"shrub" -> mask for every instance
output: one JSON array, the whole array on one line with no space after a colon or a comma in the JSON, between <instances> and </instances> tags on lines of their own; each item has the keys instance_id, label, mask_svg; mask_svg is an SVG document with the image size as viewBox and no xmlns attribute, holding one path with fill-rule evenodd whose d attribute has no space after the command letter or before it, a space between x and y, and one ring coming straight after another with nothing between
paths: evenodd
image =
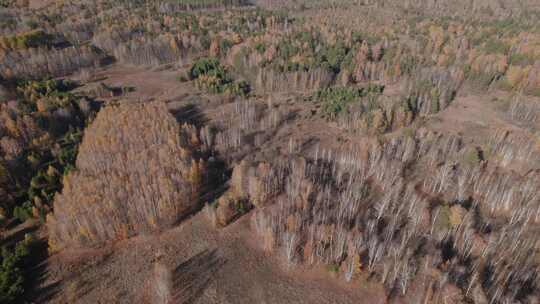
<instances>
[{"instance_id":1,"label":"shrub","mask_svg":"<svg viewBox=\"0 0 540 304\"><path fill-rule=\"evenodd\" d=\"M262 54L266 51L266 47L264 43L257 43L255 46L255 50L260 54Z\"/></svg>"},{"instance_id":2,"label":"shrub","mask_svg":"<svg viewBox=\"0 0 540 304\"><path fill-rule=\"evenodd\" d=\"M496 38L492 38L487 41L484 46L484 51L489 54L507 54L510 50L510 46Z\"/></svg>"},{"instance_id":3,"label":"shrub","mask_svg":"<svg viewBox=\"0 0 540 304\"><path fill-rule=\"evenodd\" d=\"M190 75L192 79L196 79L203 75L215 76L221 78L225 78L226 72L224 68L220 64L219 60L216 58L203 58L196 61L193 65L190 70Z\"/></svg>"},{"instance_id":4,"label":"shrub","mask_svg":"<svg viewBox=\"0 0 540 304\"><path fill-rule=\"evenodd\" d=\"M52 36L48 34L41 30L35 30L28 32L24 33L13 36L8 36L0 37L0 49L11 50L23 49L32 48L36 48L42 46L48 46L51 44Z\"/></svg>"},{"instance_id":5,"label":"shrub","mask_svg":"<svg viewBox=\"0 0 540 304\"><path fill-rule=\"evenodd\" d=\"M32 204L28 201L23 204L23 205L15 207L14 211L13 212L13 216L19 220L19 221L24 222L30 218L32 217Z\"/></svg>"},{"instance_id":6,"label":"shrub","mask_svg":"<svg viewBox=\"0 0 540 304\"><path fill-rule=\"evenodd\" d=\"M225 89L225 91L229 94L233 96L240 96L245 97L250 93L251 89L250 85L247 81L241 80L243 81L239 81L232 83L228 84Z\"/></svg>"},{"instance_id":7,"label":"shrub","mask_svg":"<svg viewBox=\"0 0 540 304\"><path fill-rule=\"evenodd\" d=\"M509 64L524 67L530 65L534 65L535 59L534 55L530 54L529 54L514 53L510 55L509 60Z\"/></svg>"},{"instance_id":8,"label":"shrub","mask_svg":"<svg viewBox=\"0 0 540 304\"><path fill-rule=\"evenodd\" d=\"M525 93L533 96L540 97L540 87L536 87L534 88L527 88L525 89Z\"/></svg>"},{"instance_id":9,"label":"shrub","mask_svg":"<svg viewBox=\"0 0 540 304\"><path fill-rule=\"evenodd\" d=\"M227 54L229 50L230 50L233 45L233 42L225 38L220 40L220 52L223 54Z\"/></svg>"},{"instance_id":10,"label":"shrub","mask_svg":"<svg viewBox=\"0 0 540 304\"><path fill-rule=\"evenodd\" d=\"M438 207L438 217L436 218L435 227L438 231L446 231L452 228L451 219L450 217L451 215L450 207L446 204L444 204Z\"/></svg>"},{"instance_id":11,"label":"shrub","mask_svg":"<svg viewBox=\"0 0 540 304\"><path fill-rule=\"evenodd\" d=\"M197 86L206 90L209 92L218 94L221 93L227 93L236 96L247 96L250 91L250 85L245 81L241 81L235 82L230 76L227 70L220 63L216 58L202 58L195 62L190 70L190 77L196 81Z\"/></svg>"},{"instance_id":12,"label":"shrub","mask_svg":"<svg viewBox=\"0 0 540 304\"><path fill-rule=\"evenodd\" d=\"M334 274L339 272L339 267L340 267L337 263L334 263L327 265L327 271L331 273L335 273Z\"/></svg>"},{"instance_id":13,"label":"shrub","mask_svg":"<svg viewBox=\"0 0 540 304\"><path fill-rule=\"evenodd\" d=\"M185 76L187 75L178 75L177 77L177 81L182 82L187 82L189 79Z\"/></svg>"},{"instance_id":14,"label":"shrub","mask_svg":"<svg viewBox=\"0 0 540 304\"><path fill-rule=\"evenodd\" d=\"M24 285L25 281L24 272L24 267L29 253L28 242L24 241L20 242L11 250L5 247L2 250L0 262L0 303L14 303L19 300L24 292Z\"/></svg>"},{"instance_id":15,"label":"shrub","mask_svg":"<svg viewBox=\"0 0 540 304\"><path fill-rule=\"evenodd\" d=\"M9 99L10 98L10 94L8 90L8 89L1 85L0 86L0 101L5 101ZM0 80L1 82L1 78Z\"/></svg>"},{"instance_id":16,"label":"shrub","mask_svg":"<svg viewBox=\"0 0 540 304\"><path fill-rule=\"evenodd\" d=\"M384 88L383 86L375 85L368 85L370 86L360 88L356 87L335 87L323 89L316 93L316 97L317 101L322 103L321 110L325 116L331 119L335 119L340 113L346 110L348 105L352 103L360 100L360 99L369 95L377 95L381 94Z\"/></svg>"},{"instance_id":17,"label":"shrub","mask_svg":"<svg viewBox=\"0 0 540 304\"><path fill-rule=\"evenodd\" d=\"M345 46L343 43L338 43L324 50L324 61L328 62L328 63L330 67L335 73L339 73L341 66L342 63L345 59L349 51Z\"/></svg>"}]
</instances>

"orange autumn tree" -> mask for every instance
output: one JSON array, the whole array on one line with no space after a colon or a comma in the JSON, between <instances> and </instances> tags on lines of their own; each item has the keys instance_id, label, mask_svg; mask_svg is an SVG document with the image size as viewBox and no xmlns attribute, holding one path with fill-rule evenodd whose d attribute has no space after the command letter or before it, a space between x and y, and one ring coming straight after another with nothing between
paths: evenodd
<instances>
[{"instance_id":1,"label":"orange autumn tree","mask_svg":"<svg viewBox=\"0 0 540 304\"><path fill-rule=\"evenodd\" d=\"M57 194L54 201L54 213L47 217L50 248L54 250L69 246L89 246L163 228L170 227L197 206L201 189L201 178L204 174L204 163L194 158L192 152L195 147L192 137L196 129L190 126L184 125L181 130L175 119L168 111L164 103L152 102L151 103L127 104L106 107L100 111L95 120L87 129L80 147L76 162L76 169L64 177L64 185L62 193Z\"/></svg>"}]
</instances>

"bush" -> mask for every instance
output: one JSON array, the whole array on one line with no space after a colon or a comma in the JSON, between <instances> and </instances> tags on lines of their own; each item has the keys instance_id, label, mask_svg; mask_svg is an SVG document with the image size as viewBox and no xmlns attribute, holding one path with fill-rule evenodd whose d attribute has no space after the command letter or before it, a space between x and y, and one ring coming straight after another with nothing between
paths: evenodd
<instances>
[{"instance_id":1,"label":"bush","mask_svg":"<svg viewBox=\"0 0 540 304\"><path fill-rule=\"evenodd\" d=\"M197 86L206 90L209 92L218 94L225 93L236 96L247 96L251 89L249 83L242 81L234 82L225 67L221 66L220 62L215 58L202 58L195 62L190 70L190 77L196 81Z\"/></svg>"},{"instance_id":2,"label":"bush","mask_svg":"<svg viewBox=\"0 0 540 304\"><path fill-rule=\"evenodd\" d=\"M49 46L52 40L52 36L48 34L41 30L32 31L13 36L8 36L0 37L0 49L11 50L23 49L32 48L36 48L42 46Z\"/></svg>"},{"instance_id":3,"label":"bush","mask_svg":"<svg viewBox=\"0 0 540 304\"><path fill-rule=\"evenodd\" d=\"M27 201L23 204L23 205L15 207L14 211L13 212L13 216L19 220L19 221L24 222L32 217L32 206L31 202Z\"/></svg>"},{"instance_id":4,"label":"bush","mask_svg":"<svg viewBox=\"0 0 540 304\"><path fill-rule=\"evenodd\" d=\"M257 43L255 46L255 50L260 54L262 54L266 51L266 47L264 43Z\"/></svg>"},{"instance_id":5,"label":"bush","mask_svg":"<svg viewBox=\"0 0 540 304\"><path fill-rule=\"evenodd\" d=\"M226 86L225 91L229 94L233 96L240 96L245 97L250 93L251 89L250 84L246 81L242 80L237 82L231 83Z\"/></svg>"},{"instance_id":6,"label":"bush","mask_svg":"<svg viewBox=\"0 0 540 304\"><path fill-rule=\"evenodd\" d=\"M537 88L529 88L525 89L525 92L526 94L538 97L540 97L540 87L535 87Z\"/></svg>"},{"instance_id":7,"label":"bush","mask_svg":"<svg viewBox=\"0 0 540 304\"><path fill-rule=\"evenodd\" d=\"M352 103L358 101L362 98L371 95L377 95L381 94L384 88L383 86L375 85L370 85L366 87L335 87L323 89L316 93L316 97L317 101L322 103L321 109L324 115L330 119L334 119L342 112L347 109L347 106Z\"/></svg>"},{"instance_id":8,"label":"bush","mask_svg":"<svg viewBox=\"0 0 540 304\"><path fill-rule=\"evenodd\" d=\"M10 97L10 96L9 92L7 88L1 85L0 86L0 101L5 101L9 99ZM0 80L1 82L1 78Z\"/></svg>"},{"instance_id":9,"label":"bush","mask_svg":"<svg viewBox=\"0 0 540 304\"><path fill-rule=\"evenodd\" d=\"M24 272L24 267L27 262L27 258L29 254L28 242L26 241L19 242L11 251L7 247L2 248L0 268L0 303L14 303L19 300L24 292L24 285L25 281Z\"/></svg>"},{"instance_id":10,"label":"bush","mask_svg":"<svg viewBox=\"0 0 540 304\"><path fill-rule=\"evenodd\" d=\"M343 43L337 43L337 44L328 48L324 50L323 54L324 58L324 61L328 62L328 63L330 67L335 73L339 73L341 66L342 63L346 57L349 51L345 46Z\"/></svg>"},{"instance_id":11,"label":"bush","mask_svg":"<svg viewBox=\"0 0 540 304\"><path fill-rule=\"evenodd\" d=\"M234 43L227 39L221 39L220 42L220 52L223 54L227 54L229 50L230 50Z\"/></svg>"},{"instance_id":12,"label":"bush","mask_svg":"<svg viewBox=\"0 0 540 304\"><path fill-rule=\"evenodd\" d=\"M535 61L535 59L534 55L530 54L513 53L509 58L509 64L523 67L531 65L533 65Z\"/></svg>"},{"instance_id":13,"label":"bush","mask_svg":"<svg viewBox=\"0 0 540 304\"><path fill-rule=\"evenodd\" d=\"M224 68L220 64L219 60L216 58L202 58L195 62L190 70L190 75L192 79L196 79L203 75L211 76L215 76L219 78L225 78L226 72Z\"/></svg>"},{"instance_id":14,"label":"bush","mask_svg":"<svg viewBox=\"0 0 540 304\"><path fill-rule=\"evenodd\" d=\"M335 274L339 272L339 268L340 268L339 264L335 263L330 263L332 264L327 265L327 271L331 273Z\"/></svg>"},{"instance_id":15,"label":"bush","mask_svg":"<svg viewBox=\"0 0 540 304\"><path fill-rule=\"evenodd\" d=\"M177 81L182 82L187 82L189 80L187 76L186 78L186 75L178 75L177 77Z\"/></svg>"},{"instance_id":16,"label":"bush","mask_svg":"<svg viewBox=\"0 0 540 304\"><path fill-rule=\"evenodd\" d=\"M497 39L493 38L487 41L484 46L484 51L489 54L507 54L510 50L510 46L507 44Z\"/></svg>"},{"instance_id":17,"label":"bush","mask_svg":"<svg viewBox=\"0 0 540 304\"><path fill-rule=\"evenodd\" d=\"M7 8L11 7L9 6L12 5L12 0L0 0L0 7Z\"/></svg>"}]
</instances>

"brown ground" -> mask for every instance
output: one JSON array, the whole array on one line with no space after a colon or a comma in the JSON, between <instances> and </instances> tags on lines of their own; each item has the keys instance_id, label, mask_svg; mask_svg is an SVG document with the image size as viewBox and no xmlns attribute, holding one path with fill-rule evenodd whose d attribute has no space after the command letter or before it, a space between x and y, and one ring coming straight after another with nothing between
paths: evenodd
<instances>
[{"instance_id":1,"label":"brown ground","mask_svg":"<svg viewBox=\"0 0 540 304\"><path fill-rule=\"evenodd\" d=\"M174 268L178 267L180 279L178 289L183 303L367 303L384 303L380 288L375 288L370 283L369 290L358 281L349 284L333 278L326 270L312 269L307 271L299 266L287 266L280 263L280 259L275 255L266 253L260 249L249 226L250 216L245 216L238 221L222 229L217 230L211 227L202 211L176 228L158 235L134 238L119 243L110 248L97 251L77 252L64 252L50 258L49 277L43 286L54 286L57 291L50 299L39 299L51 303L137 303L143 302L145 280L151 276L153 262L159 260Z\"/></svg>"},{"instance_id":2,"label":"brown ground","mask_svg":"<svg viewBox=\"0 0 540 304\"><path fill-rule=\"evenodd\" d=\"M32 9L40 9L56 2L56 0L30 0L29 3L29 7Z\"/></svg>"},{"instance_id":3,"label":"brown ground","mask_svg":"<svg viewBox=\"0 0 540 304\"><path fill-rule=\"evenodd\" d=\"M137 101L150 99L169 100L173 98L185 95L188 88L176 79L180 72L172 70L164 70L154 69L150 70L139 67L123 66L113 66L104 70L96 71L95 78L99 80L103 79L102 82L109 86L114 87L130 86L135 88L135 92L131 92L126 95L121 97L124 99Z\"/></svg>"},{"instance_id":4,"label":"brown ground","mask_svg":"<svg viewBox=\"0 0 540 304\"><path fill-rule=\"evenodd\" d=\"M479 139L489 135L489 132L495 129L501 129L520 130L503 119L497 108L500 104L500 102L493 100L493 96L489 95L468 95L466 96L458 96L448 108L431 117L428 126L434 130L445 132L451 132L465 136L469 139ZM499 92L495 92L502 98L509 98L506 94Z\"/></svg>"},{"instance_id":5,"label":"brown ground","mask_svg":"<svg viewBox=\"0 0 540 304\"><path fill-rule=\"evenodd\" d=\"M341 279L336 280L325 268L306 268L299 266L288 267L281 262L279 255L266 253L259 247L258 240L250 226L251 213L225 228L213 229L202 211L175 228L160 234L136 237L99 250L79 252L65 251L51 257L45 263L44 279L40 286L37 302L60 303L144 303L149 289L147 283L153 272L154 262L160 261L176 271L180 303L247 303L386 303L386 298L380 285L361 279L348 283ZM121 99L132 101L157 99L169 101L171 109L179 108L188 103L195 103L202 109L205 119L217 119L223 109L232 105L218 102L219 98L200 94L190 84L177 82L178 71L165 70L160 71L131 67L113 66L96 73L97 78L111 86L134 86L136 90ZM294 114L259 150L276 149L286 149L290 138L294 138L306 152L317 145L336 148L341 145L360 144L364 138L343 131L312 114L313 105L280 96L272 96L279 106ZM432 129L463 134L471 141L481 142L493 127L515 128L498 115L496 105L489 96L464 96L457 99L449 108L426 121L425 126ZM267 96L259 100L266 103Z\"/></svg>"}]
</instances>

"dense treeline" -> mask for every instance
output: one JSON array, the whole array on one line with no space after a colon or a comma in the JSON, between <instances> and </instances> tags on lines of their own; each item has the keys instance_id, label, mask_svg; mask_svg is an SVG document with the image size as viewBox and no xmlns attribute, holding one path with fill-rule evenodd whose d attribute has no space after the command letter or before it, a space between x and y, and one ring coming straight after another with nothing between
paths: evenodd
<instances>
[{"instance_id":1,"label":"dense treeline","mask_svg":"<svg viewBox=\"0 0 540 304\"><path fill-rule=\"evenodd\" d=\"M506 90L522 91L537 96L539 87L538 56L534 46L539 40L538 33L528 20L510 16L501 16L497 19L482 21L463 17L447 18L432 18L406 11L405 18L384 22L385 9L373 9L364 20L354 17L334 17L338 14L349 16L355 9L336 8L328 14L314 14L303 20L294 20L280 13L257 10L243 10L230 14L225 11L180 13L162 6L191 4L164 2L152 4L133 2L109 7L88 3L82 8L86 14L76 11L77 4L65 4L58 8L48 8L46 20L29 12L26 24L14 17L3 38L2 73L5 78L22 77L64 76L81 68L98 66L107 63L107 55L121 62L139 65L155 65L192 60L201 53L211 56L228 57L229 63L237 67L239 72L248 75L252 85L266 91L277 90L316 90L332 84L344 84L376 81L388 84L415 75L417 70L443 68L468 81L471 86L483 89L495 87ZM61 15L72 15L75 20L56 20ZM340 20L347 20L356 27L339 24ZM363 5L355 7L353 0L350 5L362 12ZM392 4L392 10L404 9ZM123 6L129 7L129 12L119 8ZM500 33L496 39L492 33ZM23 61L19 58L31 58Z\"/></svg>"},{"instance_id":2,"label":"dense treeline","mask_svg":"<svg viewBox=\"0 0 540 304\"><path fill-rule=\"evenodd\" d=\"M2 180L1 187L2 202L0 206L4 218L10 218L14 216L23 221L30 217L41 217L49 210L55 192L61 189L61 183L62 175L67 173L73 166L82 131L88 121L92 119L99 105L92 101L76 95L70 92L76 84L63 80L47 80L22 82L13 94L16 99L9 101L3 101L0 106L0 128L2 136L0 140Z\"/></svg>"},{"instance_id":3,"label":"dense treeline","mask_svg":"<svg viewBox=\"0 0 540 304\"><path fill-rule=\"evenodd\" d=\"M66 80L47 80L43 81L22 81L15 85L9 84L4 87L5 93L0 99L0 169L1 173L0 184L0 227L5 228L32 218L43 221L50 210L55 193L61 190L63 176L73 169L75 158L84 127L93 117L99 106L97 102L78 96L72 92L76 84ZM18 303L31 283L30 269L35 262L29 252L33 249L31 234L25 234L25 240L21 240L15 246L4 242L0 262L0 298L3 303Z\"/></svg>"},{"instance_id":4,"label":"dense treeline","mask_svg":"<svg viewBox=\"0 0 540 304\"><path fill-rule=\"evenodd\" d=\"M266 250L280 250L289 263L325 264L349 281L366 272L384 284L391 296L406 296L407 302L438 302L445 298L461 303L465 301L510 302L523 298L533 298L540 264L528 254L538 245L532 227L538 224L539 189L540 181L537 173L524 177L477 160L472 162L467 158L468 150L460 138L420 132L411 137L404 137L347 152L329 151L316 151L314 158L291 157L273 165L263 163L250 165L245 163L235 168L231 183L239 198L250 200L258 209L252 220ZM417 172L420 168L434 173L427 176L410 175L406 172Z\"/></svg>"},{"instance_id":5,"label":"dense treeline","mask_svg":"<svg viewBox=\"0 0 540 304\"><path fill-rule=\"evenodd\" d=\"M64 179L64 186L61 194L56 195L54 202L54 212L47 217L47 225L49 229L49 245L53 251L68 246L86 246L126 238L133 235L171 226L197 207L205 175L205 164L193 155L199 144L197 134L191 126L185 125L180 129L176 121L163 103L154 102L144 104L109 106L101 110L92 124L87 128L77 156L76 170L70 171Z\"/></svg>"}]
</instances>

